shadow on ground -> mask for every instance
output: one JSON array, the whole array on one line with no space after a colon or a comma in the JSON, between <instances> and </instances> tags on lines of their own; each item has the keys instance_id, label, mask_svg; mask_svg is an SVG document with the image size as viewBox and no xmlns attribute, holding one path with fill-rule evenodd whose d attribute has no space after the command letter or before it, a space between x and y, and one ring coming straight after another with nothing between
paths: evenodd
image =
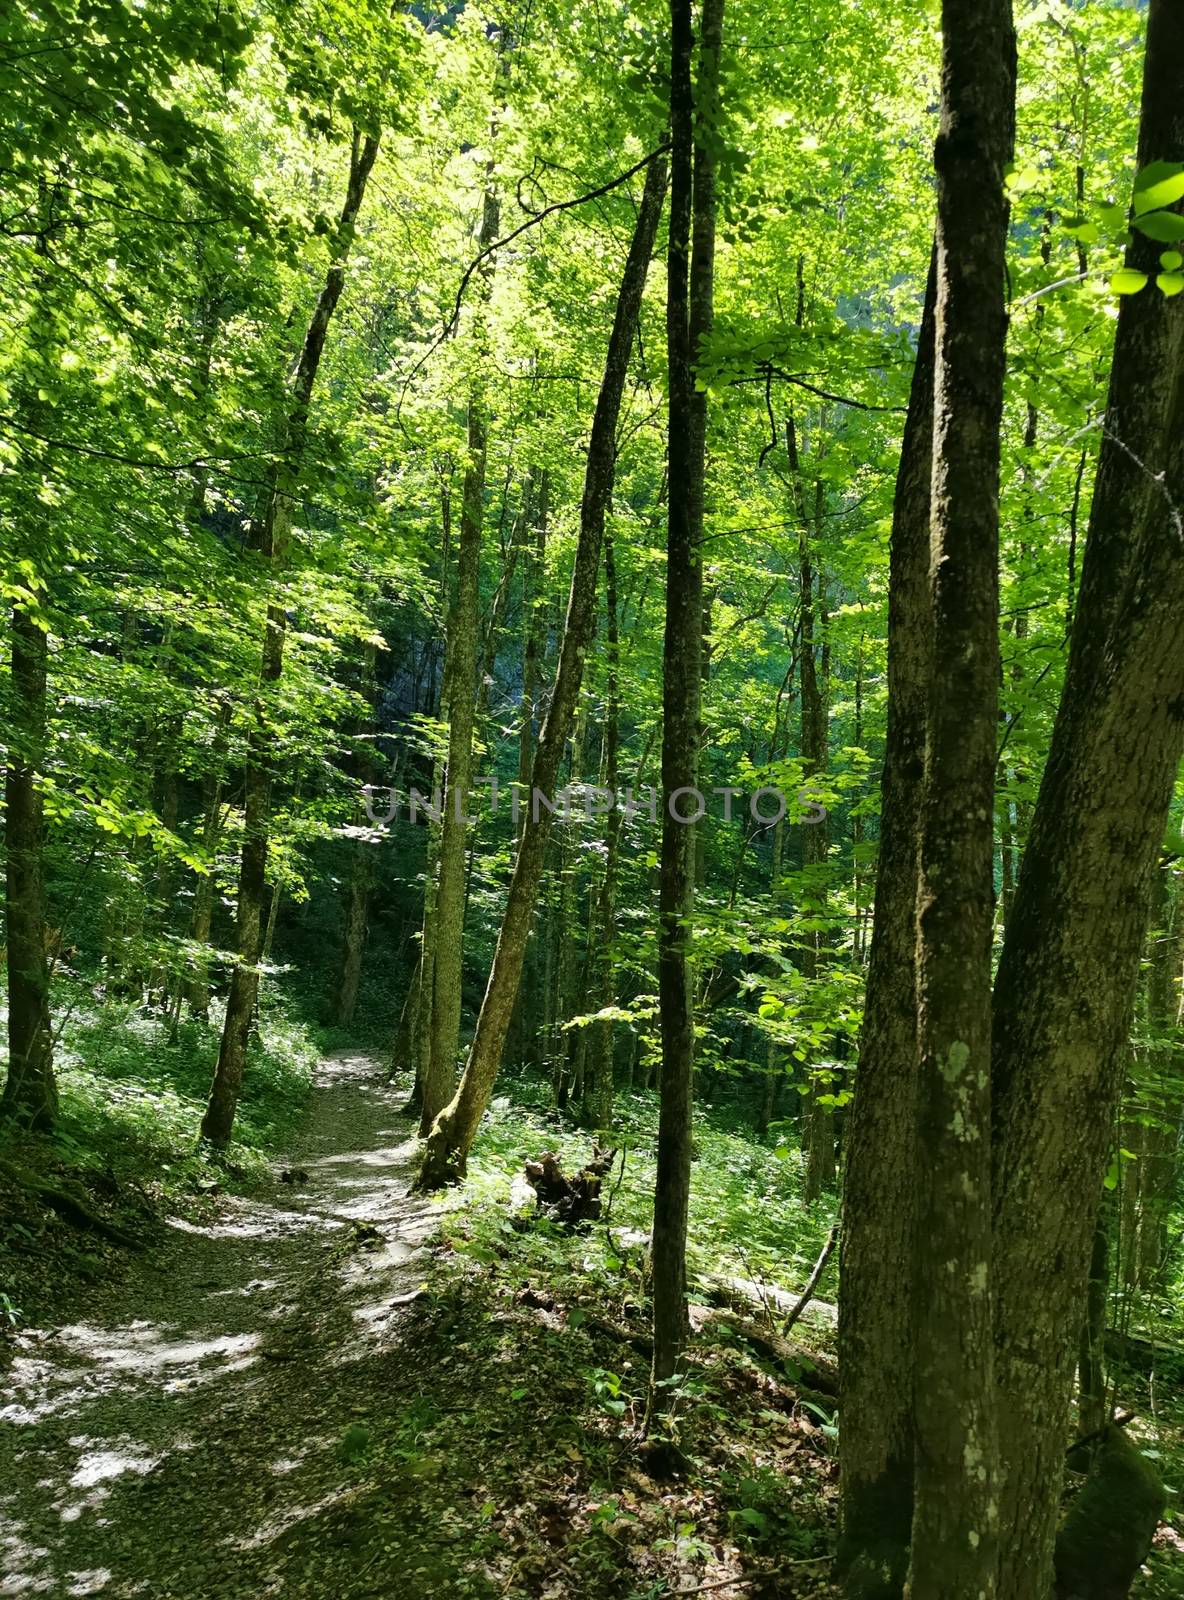
<instances>
[{"instance_id":1,"label":"shadow on ground","mask_svg":"<svg viewBox=\"0 0 1184 1600\"><path fill-rule=\"evenodd\" d=\"M414 1143L394 1091L371 1061L344 1054L321 1064L305 1135L289 1158L308 1178L247 1199L230 1199L212 1226L173 1222L161 1247L117 1283L90 1291L70 1325L23 1333L0 1395L0 1595L199 1597L422 1595L451 1593L426 1568L415 1586L391 1572L392 1530L401 1526L400 1505L360 1466L392 1403L390 1374L399 1361L400 1329L426 1264L420 1253L433 1217L407 1194Z\"/></svg>"}]
</instances>

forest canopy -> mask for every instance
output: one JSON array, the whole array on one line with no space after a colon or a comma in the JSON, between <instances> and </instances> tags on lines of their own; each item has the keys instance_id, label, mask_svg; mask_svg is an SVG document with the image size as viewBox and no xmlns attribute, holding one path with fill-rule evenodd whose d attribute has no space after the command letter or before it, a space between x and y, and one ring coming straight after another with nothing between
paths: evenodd
<instances>
[{"instance_id":1,"label":"forest canopy","mask_svg":"<svg viewBox=\"0 0 1184 1600\"><path fill-rule=\"evenodd\" d=\"M837 1306L816 1542L794 1543L756 1491L721 1515L755 1567L710 1569L697 1588L892 1600L1098 1600L1172 1593L1173 1479L1184 1459L1180 1176L1184 843L1184 0L944 0L904 12L879 0L754 8L742 0L392 6L367 0L16 0L0 22L0 703L4 764L6 1067L0 1099L0 1176L23 1223L0 1247L0 1329L67 1317L76 1287L69 1262L35 1271L37 1216L129 1249L128 1184L159 1220L261 1193L328 1107L399 1104L408 1150L393 1167L407 1216L431 1216L451 1253L497 1284L558 1319L584 1245L624 1296L566 1309L571 1338L607 1325L647 1369L631 1400L601 1353L592 1400L658 1483L732 1481L696 1457L692 1398L711 1343L704 1284L746 1321L769 1320L762 1357L798 1383L790 1331L812 1297ZM692 1593L698 1555L674 1534L670 1569L594 1568L606 1594ZM500 1593L587 1593L592 1569L545 1590L513 1575ZM741 1167L766 1191L768 1227L743 1208ZM617 1184L637 1259L601 1209ZM520 1168L539 1210L506 1221ZM337 1067L351 1049L375 1068L360 1086Z\"/></svg>"}]
</instances>

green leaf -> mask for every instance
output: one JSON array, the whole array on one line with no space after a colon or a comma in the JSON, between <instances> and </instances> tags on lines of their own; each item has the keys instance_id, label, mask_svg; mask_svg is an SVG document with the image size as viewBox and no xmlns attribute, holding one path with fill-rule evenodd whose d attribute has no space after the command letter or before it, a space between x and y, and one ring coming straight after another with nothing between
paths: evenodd
<instances>
[{"instance_id":1,"label":"green leaf","mask_svg":"<svg viewBox=\"0 0 1184 1600\"><path fill-rule=\"evenodd\" d=\"M1112 291L1120 295L1126 295L1138 293L1145 287L1148 281L1147 275L1130 268L1121 268L1114 273L1109 281Z\"/></svg>"},{"instance_id":2,"label":"green leaf","mask_svg":"<svg viewBox=\"0 0 1184 1600\"><path fill-rule=\"evenodd\" d=\"M1184 255L1174 249L1161 253L1159 260L1161 266L1165 272L1174 272L1184 265Z\"/></svg>"},{"instance_id":3,"label":"green leaf","mask_svg":"<svg viewBox=\"0 0 1184 1600\"><path fill-rule=\"evenodd\" d=\"M1184 163L1160 162L1151 163L1137 176L1135 184L1134 205L1136 216L1167 206L1184 197Z\"/></svg>"},{"instance_id":4,"label":"green leaf","mask_svg":"<svg viewBox=\"0 0 1184 1600\"><path fill-rule=\"evenodd\" d=\"M1037 187L1041 180L1041 176L1038 170L1029 166L1022 169L1013 168L1005 176L1005 187L1008 193L1014 196L1028 192Z\"/></svg>"},{"instance_id":5,"label":"green leaf","mask_svg":"<svg viewBox=\"0 0 1184 1600\"><path fill-rule=\"evenodd\" d=\"M1150 238L1158 242L1173 243L1184 239L1184 216L1164 211L1157 211L1136 219L1133 225Z\"/></svg>"},{"instance_id":6,"label":"green leaf","mask_svg":"<svg viewBox=\"0 0 1184 1600\"><path fill-rule=\"evenodd\" d=\"M1166 297L1172 298L1184 291L1184 275L1177 273L1162 273L1157 276L1156 282L1158 287Z\"/></svg>"}]
</instances>

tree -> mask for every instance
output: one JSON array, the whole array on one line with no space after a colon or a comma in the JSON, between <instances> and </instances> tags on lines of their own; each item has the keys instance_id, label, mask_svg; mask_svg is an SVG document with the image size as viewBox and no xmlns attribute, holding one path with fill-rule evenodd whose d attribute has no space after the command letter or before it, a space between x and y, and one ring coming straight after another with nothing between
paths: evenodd
<instances>
[{"instance_id":1,"label":"tree","mask_svg":"<svg viewBox=\"0 0 1184 1600\"><path fill-rule=\"evenodd\" d=\"M888 705L874 918L854 1099L848 1119L839 1308L840 1369L844 1423L841 1454L842 1558L852 1596L880 1600L900 1594L906 1573L913 1505L913 1302L911 1270L915 1221L915 1134L917 1099L916 909L930 627L928 575L932 458L936 291L936 257L930 263L894 498L888 616Z\"/></svg>"},{"instance_id":2,"label":"tree","mask_svg":"<svg viewBox=\"0 0 1184 1600\"><path fill-rule=\"evenodd\" d=\"M931 632L917 899L917 961L919 1194L915 1246L915 1487L909 1585L912 1600L980 1599L992 1592L995 1564L995 1428L989 1270L991 1237L990 1134L991 1031L990 1022L998 659L998 492L1006 349L1005 270L1008 218L1004 181L1015 143L1016 48L1009 0L983 4L945 0L942 11L942 108L937 142L936 325L930 559Z\"/></svg>"},{"instance_id":3,"label":"tree","mask_svg":"<svg viewBox=\"0 0 1184 1600\"><path fill-rule=\"evenodd\" d=\"M264 943L262 913L267 871L271 788L267 691L273 691L281 678L287 621L285 608L273 601L268 604L260 667L261 692L255 700L244 775L245 815L238 892L237 962L232 976L216 1069L200 1136L217 1149L229 1145L244 1073L248 1036L258 995L260 962ZM256 550L265 560L280 568L287 554L307 437L311 402L329 327L345 285L347 263L367 185L379 150L379 138L353 128L347 188L332 243L332 258L306 332L293 378L282 448L269 478L263 512L251 533Z\"/></svg>"},{"instance_id":4,"label":"tree","mask_svg":"<svg viewBox=\"0 0 1184 1600\"><path fill-rule=\"evenodd\" d=\"M454 585L449 597L443 699L449 729L445 787L432 898L430 1044L422 1075L421 1134L426 1135L453 1092L460 1027L467 820L466 811L472 789L475 706L478 689L479 629L478 602L488 433L483 378L476 376L469 395L467 448ZM496 193L487 188L483 202L478 252L489 252L498 233L500 211ZM488 257L482 268L482 299L488 300L494 258Z\"/></svg>"},{"instance_id":5,"label":"tree","mask_svg":"<svg viewBox=\"0 0 1184 1600\"><path fill-rule=\"evenodd\" d=\"M671 208L667 266L668 456L669 490L666 562L666 615L663 654L662 831L659 890L658 985L662 1051L657 1165L651 1254L654 1313L651 1407L656 1414L664 1409L686 1337L686 1236L690 1186L691 1112L694 1053L694 989L689 953L695 870L695 817L684 809L688 794L694 806L700 726L703 619L702 549L707 415L706 389L695 385L695 361L712 325L715 242L716 175L713 142L717 135L723 0L706 0L701 15L697 122L692 81L692 24L690 0L671 0Z\"/></svg>"},{"instance_id":6,"label":"tree","mask_svg":"<svg viewBox=\"0 0 1184 1600\"><path fill-rule=\"evenodd\" d=\"M1180 304L1151 287L1120 307L1102 441L1065 680L998 970L994 999L995 1176L993 1265L1002 1462L999 1594L1015 1600L1048 1593L1077 1331L1082 1317L1095 1220L1126 1061L1126 1044L1151 887L1184 740L1184 653L1178 624L1182 599L1179 506L1184 503L1184 371ZM1148 10L1138 166L1154 183L1161 162L1184 164L1184 66L1175 43L1179 6L1158 0ZM1136 228L1129 258L1132 270L1156 270L1160 246Z\"/></svg>"},{"instance_id":7,"label":"tree","mask_svg":"<svg viewBox=\"0 0 1184 1600\"><path fill-rule=\"evenodd\" d=\"M554 685L531 770L531 804L521 832L507 904L485 994L464 1071L453 1098L438 1115L425 1144L418 1184L425 1189L437 1188L463 1173L467 1154L492 1091L516 999L541 873L552 813L533 796L552 798L571 726L595 616L596 585L604 523L615 474L615 435L633 338L666 185L665 161L658 155L648 163L645 188L621 282L589 443L577 550Z\"/></svg>"}]
</instances>

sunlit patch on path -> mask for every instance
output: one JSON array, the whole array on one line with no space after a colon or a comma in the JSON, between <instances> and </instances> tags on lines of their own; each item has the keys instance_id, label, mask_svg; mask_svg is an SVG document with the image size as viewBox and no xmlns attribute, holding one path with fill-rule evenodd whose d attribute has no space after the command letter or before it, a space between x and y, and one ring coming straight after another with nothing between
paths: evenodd
<instances>
[{"instance_id":1,"label":"sunlit patch on path","mask_svg":"<svg viewBox=\"0 0 1184 1600\"><path fill-rule=\"evenodd\" d=\"M303 1140L290 1156L306 1177L247 1199L230 1199L212 1226L173 1222L163 1245L118 1283L89 1290L69 1325L23 1332L0 1389L0 1595L150 1596L159 1600L307 1593L308 1554L299 1541L333 1545L359 1491L338 1446L349 1424L381 1414L384 1365L398 1345L400 1320L424 1270L418 1257L433 1217L406 1194L415 1141L398 1111L398 1096L373 1061L345 1054L322 1062ZM337 1565L340 1596L351 1595L350 1568L365 1570L373 1559L362 1549Z\"/></svg>"}]
</instances>

